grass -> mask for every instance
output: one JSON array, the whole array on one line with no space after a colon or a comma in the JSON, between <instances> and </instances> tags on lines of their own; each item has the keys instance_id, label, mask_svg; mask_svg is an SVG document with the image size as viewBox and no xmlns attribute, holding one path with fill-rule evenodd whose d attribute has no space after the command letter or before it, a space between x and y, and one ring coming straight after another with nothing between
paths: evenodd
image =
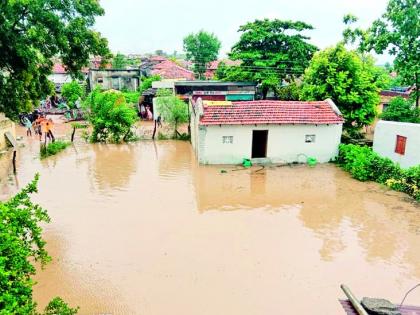
<instances>
[{"instance_id":1,"label":"grass","mask_svg":"<svg viewBox=\"0 0 420 315\"><path fill-rule=\"evenodd\" d=\"M67 148L70 144L71 143L63 141L57 140L54 142L50 143L47 145L41 145L40 151L40 155L41 159L44 159L48 157L56 154L62 151Z\"/></svg>"}]
</instances>

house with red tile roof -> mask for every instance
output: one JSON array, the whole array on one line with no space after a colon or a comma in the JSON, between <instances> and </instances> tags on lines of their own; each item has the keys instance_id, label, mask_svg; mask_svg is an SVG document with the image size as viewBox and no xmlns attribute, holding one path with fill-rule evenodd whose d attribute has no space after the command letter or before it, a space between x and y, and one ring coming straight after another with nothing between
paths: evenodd
<instances>
[{"instance_id":1,"label":"house with red tile roof","mask_svg":"<svg viewBox=\"0 0 420 315\"><path fill-rule=\"evenodd\" d=\"M319 162L327 162L337 157L342 132L343 118L341 113L332 100L304 102L298 101L271 101L267 100L239 102L221 101L205 101L199 100L190 102L191 124L191 142L197 158L201 164L240 164L245 159L250 159L258 163L280 163L307 162L309 158L314 158Z\"/></svg>"},{"instance_id":2,"label":"house with red tile roof","mask_svg":"<svg viewBox=\"0 0 420 315\"><path fill-rule=\"evenodd\" d=\"M71 82L73 79L69 73L67 71L64 65L60 62L55 62L53 66L52 72L49 76L49 80L55 85L55 89L56 93L60 93L61 92L61 88L63 84ZM82 71L86 80L88 72L88 68L83 68Z\"/></svg>"},{"instance_id":3,"label":"house with red tile roof","mask_svg":"<svg viewBox=\"0 0 420 315\"><path fill-rule=\"evenodd\" d=\"M161 61L155 65L153 66L152 71L151 70L152 75L159 75L164 79L175 79L194 80L194 73L191 71L180 66L176 63L170 60L165 59Z\"/></svg>"},{"instance_id":4,"label":"house with red tile roof","mask_svg":"<svg viewBox=\"0 0 420 315\"><path fill-rule=\"evenodd\" d=\"M241 63L241 61L236 60L224 59L222 60L217 60L210 62L207 66L205 74L205 78L208 80L211 80L215 78L215 75L220 63L224 63L227 66L239 66Z\"/></svg>"}]
</instances>

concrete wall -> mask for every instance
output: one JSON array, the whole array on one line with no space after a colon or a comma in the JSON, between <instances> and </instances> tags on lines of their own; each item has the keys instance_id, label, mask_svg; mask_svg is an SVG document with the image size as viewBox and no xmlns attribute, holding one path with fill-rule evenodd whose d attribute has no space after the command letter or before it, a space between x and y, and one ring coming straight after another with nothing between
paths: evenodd
<instances>
[{"instance_id":1,"label":"concrete wall","mask_svg":"<svg viewBox=\"0 0 420 315\"><path fill-rule=\"evenodd\" d=\"M383 157L387 157L395 162L400 164L401 167L406 168L420 164L420 124L404 123L398 122L384 121L380 120L377 124L375 129L373 150ZM395 152L397 135L407 137L404 156Z\"/></svg>"},{"instance_id":2,"label":"concrete wall","mask_svg":"<svg viewBox=\"0 0 420 315\"><path fill-rule=\"evenodd\" d=\"M6 141L5 134L7 132L9 132L16 138L15 124L10 120L5 117L4 114L0 113L0 151L2 151L8 148L8 142Z\"/></svg>"},{"instance_id":3,"label":"concrete wall","mask_svg":"<svg viewBox=\"0 0 420 315\"><path fill-rule=\"evenodd\" d=\"M238 164L242 162L243 158L251 158L252 152L252 138L253 130L268 130L267 151L267 159L273 163L294 162L306 162L306 157L314 157L320 162L327 162L336 157L338 153L338 146L340 142L342 130L342 125L243 125L234 126L228 125L220 126L198 126L198 132L192 135L195 149L199 162L203 164ZM305 135L315 135L315 142L311 143L305 143ZM233 136L233 143L229 144L223 143L223 136Z\"/></svg>"},{"instance_id":4,"label":"concrete wall","mask_svg":"<svg viewBox=\"0 0 420 315\"><path fill-rule=\"evenodd\" d=\"M111 69L107 70L101 70L91 69L88 76L90 89L94 89L98 85L104 90L114 89L117 90L121 90L125 88L131 91L137 90L139 83L140 71L132 69L122 70L115 70Z\"/></svg>"}]
</instances>

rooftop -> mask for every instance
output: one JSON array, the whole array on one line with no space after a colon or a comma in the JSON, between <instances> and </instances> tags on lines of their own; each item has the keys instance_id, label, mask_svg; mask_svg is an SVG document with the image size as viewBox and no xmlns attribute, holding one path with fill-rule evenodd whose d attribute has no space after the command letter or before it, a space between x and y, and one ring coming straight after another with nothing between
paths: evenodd
<instances>
[{"instance_id":1,"label":"rooftop","mask_svg":"<svg viewBox=\"0 0 420 315\"><path fill-rule=\"evenodd\" d=\"M177 86L256 86L256 83L250 82L230 82L211 80L195 80L193 81L179 81L174 84Z\"/></svg>"},{"instance_id":2,"label":"rooftop","mask_svg":"<svg viewBox=\"0 0 420 315\"><path fill-rule=\"evenodd\" d=\"M232 104L216 105L213 104L209 105L204 104L203 109L203 115L200 121L200 125L243 125L266 124L342 124L344 121L335 105L331 100L306 102L296 101L274 101L263 100L259 101L233 102Z\"/></svg>"}]
</instances>

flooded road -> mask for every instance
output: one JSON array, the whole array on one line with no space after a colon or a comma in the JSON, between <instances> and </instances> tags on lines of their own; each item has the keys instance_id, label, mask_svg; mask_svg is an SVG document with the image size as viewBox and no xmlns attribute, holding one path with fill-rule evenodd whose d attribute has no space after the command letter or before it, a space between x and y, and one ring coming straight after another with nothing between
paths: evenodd
<instances>
[{"instance_id":1,"label":"flooded road","mask_svg":"<svg viewBox=\"0 0 420 315\"><path fill-rule=\"evenodd\" d=\"M320 165L314 168L302 166L242 169L230 167L198 166L187 142L140 142L130 145L90 145L78 143L61 154L43 161L37 160L38 142L28 142L18 155L18 176L3 175L0 184L0 197L5 198L30 181L36 172L40 172L39 193L33 198L49 211L52 222L45 226L45 236L53 262L37 275L34 296L42 307L55 296L62 296L71 306L81 306L80 314L211 315L226 314L251 315L296 314L332 315L343 314L337 299L344 297L338 285L345 283L359 296L381 296L399 303L406 291L420 281L420 207L403 194L390 191L374 183L360 183L333 165ZM406 304L420 304L420 291L414 291L407 300Z\"/></svg>"}]
</instances>

